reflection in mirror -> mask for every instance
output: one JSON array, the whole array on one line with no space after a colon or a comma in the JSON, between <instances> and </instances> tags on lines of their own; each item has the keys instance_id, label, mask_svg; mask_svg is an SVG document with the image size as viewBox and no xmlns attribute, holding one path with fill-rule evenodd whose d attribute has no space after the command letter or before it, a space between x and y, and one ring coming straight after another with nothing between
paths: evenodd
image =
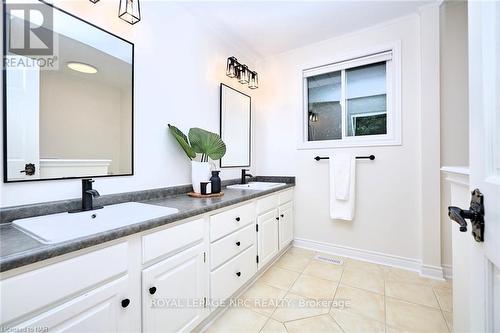
<instances>
[{"instance_id":1,"label":"reflection in mirror","mask_svg":"<svg viewBox=\"0 0 500 333\"><path fill-rule=\"evenodd\" d=\"M221 159L220 163L221 168L228 167L243 167L250 166L250 159L251 149L250 145L251 135L251 100L250 96L244 94L221 83L220 95L221 107L221 137L226 145L226 155Z\"/></svg>"},{"instance_id":2,"label":"reflection in mirror","mask_svg":"<svg viewBox=\"0 0 500 333\"><path fill-rule=\"evenodd\" d=\"M4 120L7 124L4 181L20 181L48 179L127 175L133 174L133 44L60 10L53 8L53 21L50 33L54 39L53 57L56 61L52 67L42 63L41 67L36 63L37 55L27 54L8 49L4 55L8 59L15 59L5 67L4 84L6 100L4 108ZM23 18L14 16L8 9L6 22L3 29L18 30L24 26ZM20 45L16 38L23 38L16 33L7 33L7 45Z\"/></svg>"}]
</instances>

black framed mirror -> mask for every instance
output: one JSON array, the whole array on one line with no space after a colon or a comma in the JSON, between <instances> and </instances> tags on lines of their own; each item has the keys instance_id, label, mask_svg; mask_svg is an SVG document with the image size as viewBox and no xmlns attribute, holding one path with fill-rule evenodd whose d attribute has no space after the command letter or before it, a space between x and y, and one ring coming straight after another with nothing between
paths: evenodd
<instances>
[{"instance_id":1,"label":"black framed mirror","mask_svg":"<svg viewBox=\"0 0 500 333\"><path fill-rule=\"evenodd\" d=\"M220 88L220 135L226 146L226 153L220 161L220 168L243 167L249 167L251 164L251 97L239 91L221 83Z\"/></svg>"},{"instance_id":2,"label":"black framed mirror","mask_svg":"<svg viewBox=\"0 0 500 333\"><path fill-rule=\"evenodd\" d=\"M3 23L4 34L3 103L4 182L15 182L133 175L134 135L134 44L46 2L26 3L3 1L4 18Z\"/></svg>"}]
</instances>

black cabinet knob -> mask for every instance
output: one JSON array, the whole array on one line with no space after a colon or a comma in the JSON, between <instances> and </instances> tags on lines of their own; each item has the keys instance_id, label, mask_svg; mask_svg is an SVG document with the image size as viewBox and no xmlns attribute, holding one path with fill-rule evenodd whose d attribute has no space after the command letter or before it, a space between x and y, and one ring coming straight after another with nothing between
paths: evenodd
<instances>
[{"instance_id":1,"label":"black cabinet knob","mask_svg":"<svg viewBox=\"0 0 500 333\"><path fill-rule=\"evenodd\" d=\"M279 220L279 217L276 217L276 220Z\"/></svg>"},{"instance_id":2,"label":"black cabinet knob","mask_svg":"<svg viewBox=\"0 0 500 333\"><path fill-rule=\"evenodd\" d=\"M237 272L236 274L239 278L241 276L241 272Z\"/></svg>"},{"instance_id":3,"label":"black cabinet knob","mask_svg":"<svg viewBox=\"0 0 500 333\"><path fill-rule=\"evenodd\" d=\"M236 246L240 246L241 245L240 241L238 241L234 244L236 244Z\"/></svg>"},{"instance_id":4,"label":"black cabinet knob","mask_svg":"<svg viewBox=\"0 0 500 333\"><path fill-rule=\"evenodd\" d=\"M236 217L235 220L238 222L241 220L240 217Z\"/></svg>"},{"instance_id":5,"label":"black cabinet knob","mask_svg":"<svg viewBox=\"0 0 500 333\"><path fill-rule=\"evenodd\" d=\"M150 288L149 289L149 293L152 295L156 293L157 289L156 287L152 287Z\"/></svg>"},{"instance_id":6,"label":"black cabinet knob","mask_svg":"<svg viewBox=\"0 0 500 333\"><path fill-rule=\"evenodd\" d=\"M124 308L128 307L130 303L130 299L126 298L128 299L123 299L121 302L121 306Z\"/></svg>"},{"instance_id":7,"label":"black cabinet knob","mask_svg":"<svg viewBox=\"0 0 500 333\"><path fill-rule=\"evenodd\" d=\"M284 214L279 215L281 216L282 219L284 216Z\"/></svg>"}]
</instances>

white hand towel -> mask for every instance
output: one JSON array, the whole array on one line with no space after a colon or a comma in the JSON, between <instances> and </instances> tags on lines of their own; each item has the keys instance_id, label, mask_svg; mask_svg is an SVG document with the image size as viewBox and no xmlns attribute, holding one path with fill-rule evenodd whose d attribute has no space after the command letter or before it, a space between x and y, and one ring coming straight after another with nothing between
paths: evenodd
<instances>
[{"instance_id":1,"label":"white hand towel","mask_svg":"<svg viewBox=\"0 0 500 333\"><path fill-rule=\"evenodd\" d=\"M355 175L356 163L355 156L349 153L338 153L329 157L330 177L330 215L332 219L352 220L354 216L355 200Z\"/></svg>"}]
</instances>

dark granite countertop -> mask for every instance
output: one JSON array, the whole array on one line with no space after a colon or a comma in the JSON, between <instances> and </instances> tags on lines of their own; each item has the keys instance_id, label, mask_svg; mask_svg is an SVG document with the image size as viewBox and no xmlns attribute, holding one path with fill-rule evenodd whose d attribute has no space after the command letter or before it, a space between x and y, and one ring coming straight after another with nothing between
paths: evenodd
<instances>
[{"instance_id":1,"label":"dark granite countertop","mask_svg":"<svg viewBox=\"0 0 500 333\"><path fill-rule=\"evenodd\" d=\"M295 177L257 177L257 181L279 181L288 183L284 186L262 191L256 191L229 189L224 188L224 196L217 198L190 198L185 194L173 194L169 189L168 196L159 198L155 195L144 196L145 191L141 191L142 196L136 198L132 195L123 195L119 197L131 200L121 200L121 202L130 201L134 201L163 206L177 208L180 212L160 218L148 220L143 222L64 242L53 244L43 244L12 226L10 222L0 224L0 272L9 270L61 255L96 245L171 223L199 215L225 207L236 204L295 186ZM14 216L16 207L5 210L9 216ZM22 206L17 210L26 216L27 208ZM61 201L53 204L61 205ZM118 201L108 203L110 204L120 202Z\"/></svg>"}]
</instances>

